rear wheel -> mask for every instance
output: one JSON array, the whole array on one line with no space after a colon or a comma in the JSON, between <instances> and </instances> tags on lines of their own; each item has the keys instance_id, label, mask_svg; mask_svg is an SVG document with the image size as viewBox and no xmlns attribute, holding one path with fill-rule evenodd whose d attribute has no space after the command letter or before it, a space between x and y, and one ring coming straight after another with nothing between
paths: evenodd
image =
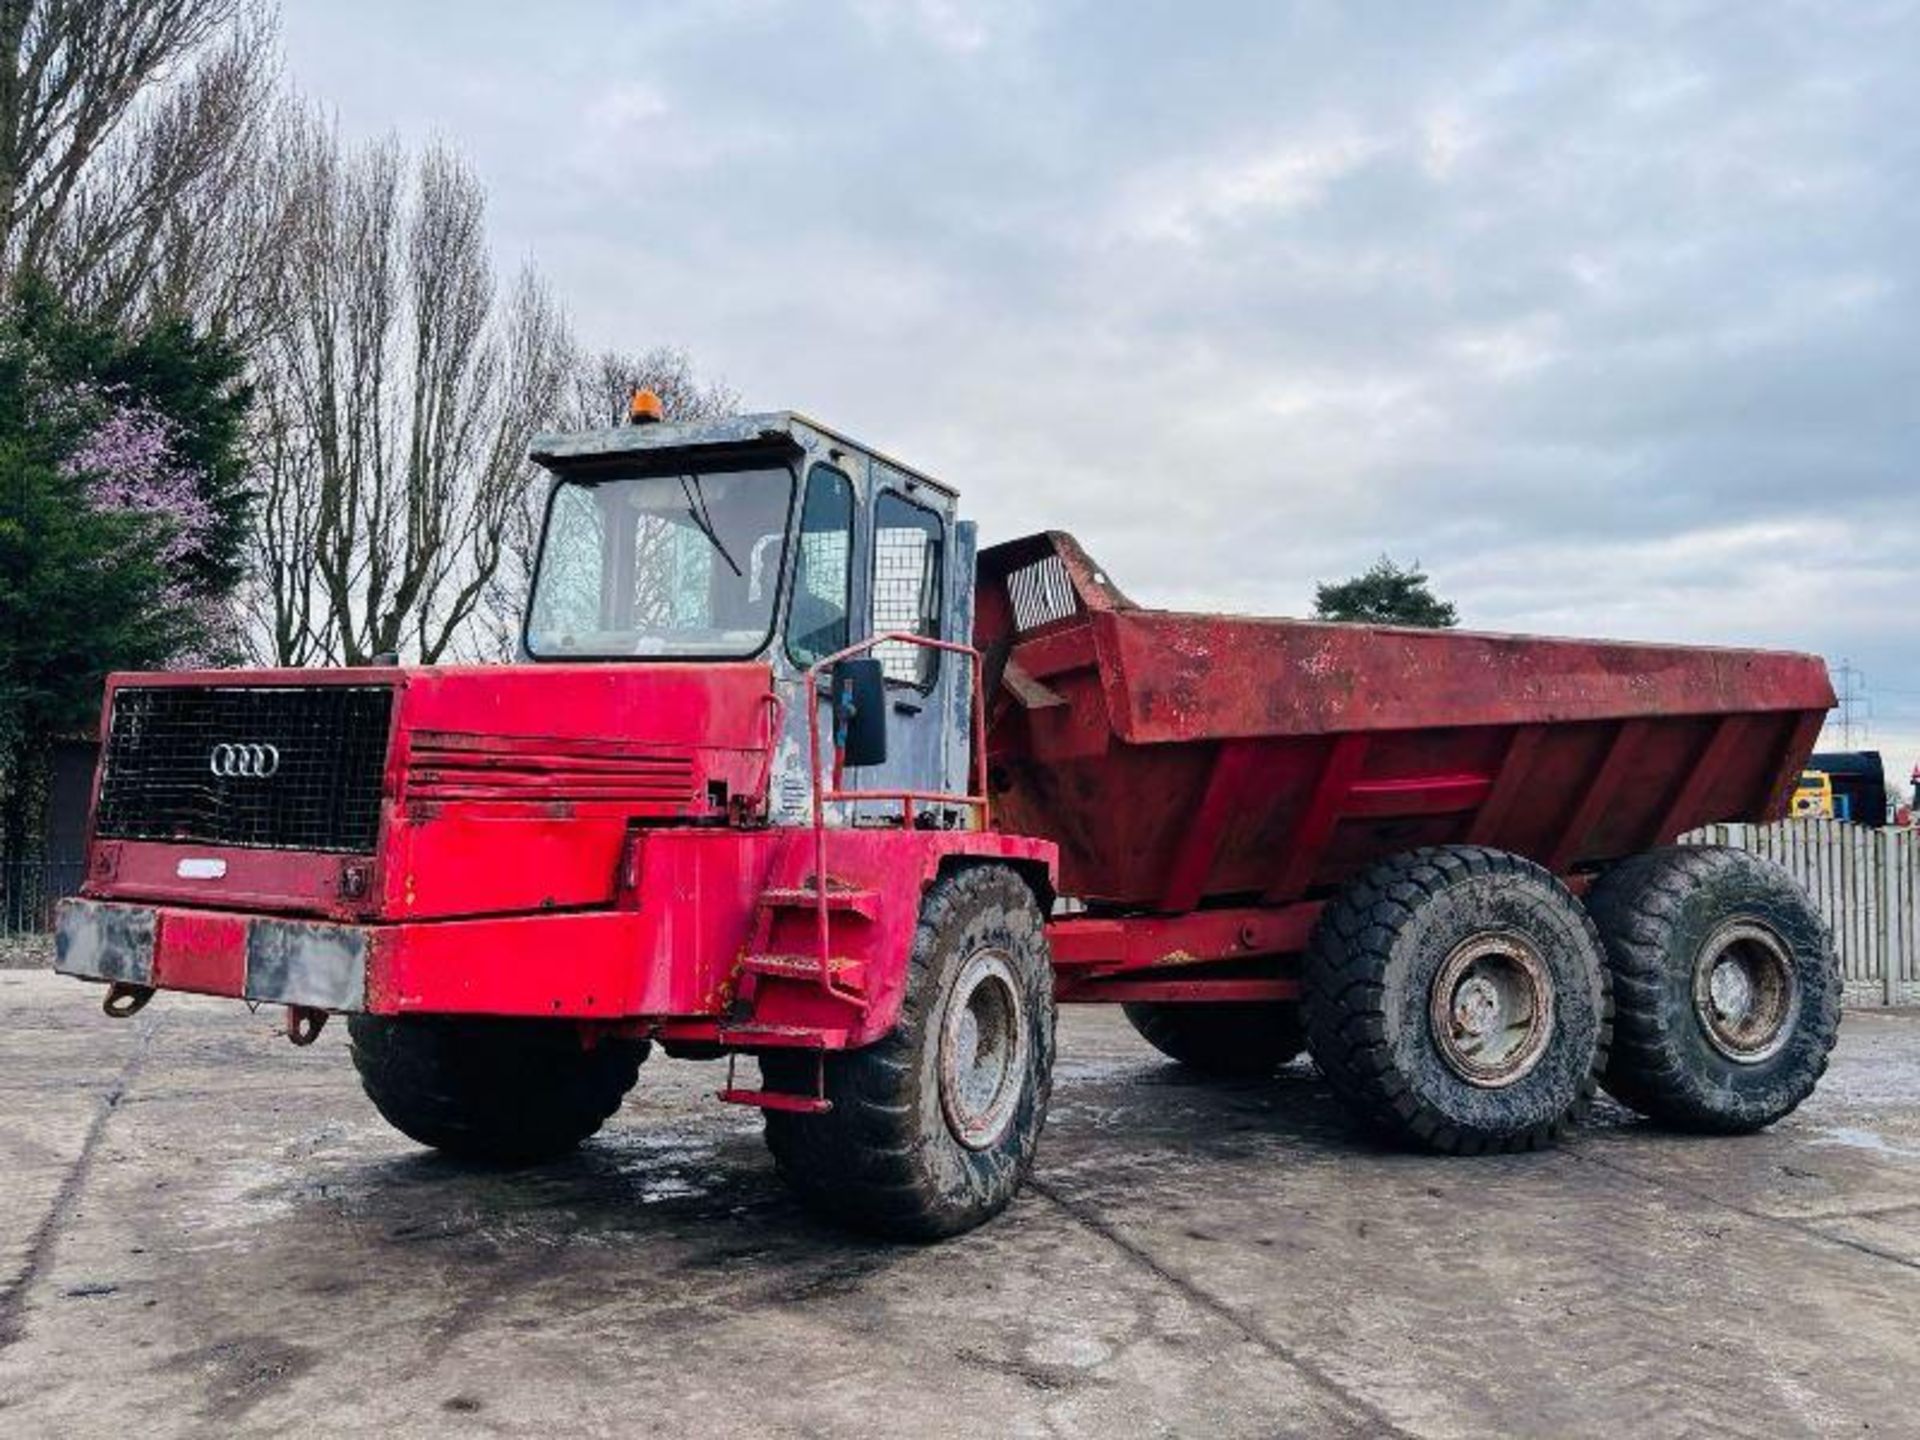
<instances>
[{"instance_id":1,"label":"rear wheel","mask_svg":"<svg viewBox=\"0 0 1920 1440\"><path fill-rule=\"evenodd\" d=\"M645 1041L606 1040L586 1049L575 1027L554 1022L462 1017L391 1017L355 1014L348 1019L352 1057L366 1094L387 1121L415 1141L458 1157L501 1164L533 1163L562 1155L596 1132L634 1084L649 1047Z\"/></svg>"},{"instance_id":2,"label":"rear wheel","mask_svg":"<svg viewBox=\"0 0 1920 1440\"><path fill-rule=\"evenodd\" d=\"M1269 1075L1298 1056L1305 1047L1306 1038L1299 1005L1287 1002L1223 1002L1193 1003L1129 1002L1122 1006L1125 1016L1139 1035L1166 1056L1196 1071L1219 1076L1254 1077Z\"/></svg>"},{"instance_id":3,"label":"rear wheel","mask_svg":"<svg viewBox=\"0 0 1920 1440\"><path fill-rule=\"evenodd\" d=\"M783 1176L806 1203L832 1218L893 1238L929 1240L968 1230L1003 1210L1031 1169L1050 1094L1055 1029L1051 971L1040 912L1028 887L1004 866L978 866L945 875L927 893L916 930L899 1020L891 1032L870 1047L825 1057L826 1114L766 1111L766 1141ZM810 1054L770 1053L760 1059L768 1088L805 1095L815 1090L817 1058Z\"/></svg>"},{"instance_id":4,"label":"rear wheel","mask_svg":"<svg viewBox=\"0 0 1920 1440\"><path fill-rule=\"evenodd\" d=\"M1613 1096L1642 1114L1673 1127L1712 1133L1742 1133L1762 1128L1795 1109L1816 1087L1837 1037L1844 986L1827 927L1800 886L1782 869L1741 850L1679 845L1633 857L1604 874L1588 898L1612 967L1617 1007L1616 1044L1602 1082Z\"/></svg>"},{"instance_id":5,"label":"rear wheel","mask_svg":"<svg viewBox=\"0 0 1920 1440\"><path fill-rule=\"evenodd\" d=\"M1309 1051L1338 1097L1360 1122L1389 1137L1445 1153L1538 1149L1558 1138L1591 1102L1608 1048L1610 1007L1607 973L1597 936L1582 907L1551 874L1521 857L1480 847L1448 846L1414 851L1382 862L1349 885L1324 911L1309 944L1304 970Z\"/></svg>"}]
</instances>

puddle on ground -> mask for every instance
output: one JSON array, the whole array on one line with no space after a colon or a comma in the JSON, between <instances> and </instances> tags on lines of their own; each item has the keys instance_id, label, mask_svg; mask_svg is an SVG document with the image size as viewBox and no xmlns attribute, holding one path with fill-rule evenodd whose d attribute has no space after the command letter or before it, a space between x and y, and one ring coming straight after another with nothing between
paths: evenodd
<instances>
[{"instance_id":1,"label":"puddle on ground","mask_svg":"<svg viewBox=\"0 0 1920 1440\"><path fill-rule=\"evenodd\" d=\"M736 1186L739 1178L721 1158L720 1150L760 1131L757 1115L739 1123L663 1129L611 1124L568 1159L520 1171L437 1163L426 1149L369 1155L366 1130L333 1122L260 1153L225 1158L202 1165L179 1221L201 1248L216 1249L244 1243L247 1231L287 1222L316 1201L354 1214L378 1209L383 1198L395 1204L422 1185L443 1192L444 1219L477 1228L496 1239L545 1235L553 1228L552 1211L597 1198L613 1206L702 1199Z\"/></svg>"},{"instance_id":2,"label":"puddle on ground","mask_svg":"<svg viewBox=\"0 0 1920 1440\"><path fill-rule=\"evenodd\" d=\"M757 1119L750 1123L725 1127L703 1124L697 1133L677 1130L646 1130L609 1127L591 1141L593 1159L615 1171L631 1186L630 1195L644 1205L663 1201L705 1197L730 1184L732 1178L717 1165L717 1152L725 1141L741 1135L757 1135L760 1128Z\"/></svg>"},{"instance_id":3,"label":"puddle on ground","mask_svg":"<svg viewBox=\"0 0 1920 1440\"><path fill-rule=\"evenodd\" d=\"M1053 1071L1053 1079L1056 1087L1062 1084L1094 1083L1132 1078L1144 1072L1164 1067L1167 1062L1130 1057L1109 1059L1077 1058L1056 1055Z\"/></svg>"},{"instance_id":4,"label":"puddle on ground","mask_svg":"<svg viewBox=\"0 0 1920 1440\"><path fill-rule=\"evenodd\" d=\"M1902 1159L1920 1160L1920 1149L1894 1144L1878 1133L1870 1130L1848 1127L1819 1127L1818 1136L1805 1142L1810 1146L1838 1146L1865 1151Z\"/></svg>"}]
</instances>

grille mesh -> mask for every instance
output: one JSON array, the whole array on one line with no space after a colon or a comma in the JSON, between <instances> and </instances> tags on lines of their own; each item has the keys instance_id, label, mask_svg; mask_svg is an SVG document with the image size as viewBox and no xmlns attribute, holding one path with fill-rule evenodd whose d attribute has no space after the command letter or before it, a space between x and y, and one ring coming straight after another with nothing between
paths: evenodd
<instances>
[{"instance_id":1,"label":"grille mesh","mask_svg":"<svg viewBox=\"0 0 1920 1440\"><path fill-rule=\"evenodd\" d=\"M96 818L96 833L105 838L203 843L349 853L371 853L376 842L393 691L387 687L330 686L302 687L170 687L122 688L115 694ZM279 758L272 775L217 775L212 764L215 746L271 746Z\"/></svg>"},{"instance_id":2,"label":"grille mesh","mask_svg":"<svg viewBox=\"0 0 1920 1440\"><path fill-rule=\"evenodd\" d=\"M412 736L406 791L408 801L534 801L545 803L606 801L684 807L695 802L695 765L690 753L637 752L629 745L592 739L512 738L417 730Z\"/></svg>"},{"instance_id":3,"label":"grille mesh","mask_svg":"<svg viewBox=\"0 0 1920 1440\"><path fill-rule=\"evenodd\" d=\"M1016 632L1024 633L1078 613L1081 607L1066 567L1058 553L1051 553L1010 573L1006 579L1006 589L1014 612Z\"/></svg>"},{"instance_id":4,"label":"grille mesh","mask_svg":"<svg viewBox=\"0 0 1920 1440\"><path fill-rule=\"evenodd\" d=\"M935 638L940 634L941 524L938 516L888 493L881 497L875 517L872 616L874 633L899 632ZM887 678L930 690L937 676L940 654L936 649L887 641L874 648Z\"/></svg>"}]
</instances>

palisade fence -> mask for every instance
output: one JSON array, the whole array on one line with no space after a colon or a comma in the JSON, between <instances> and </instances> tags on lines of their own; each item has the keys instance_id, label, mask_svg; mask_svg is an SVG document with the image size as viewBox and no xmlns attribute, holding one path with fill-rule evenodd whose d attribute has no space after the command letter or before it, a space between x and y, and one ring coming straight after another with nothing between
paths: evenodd
<instances>
[{"instance_id":1,"label":"palisade fence","mask_svg":"<svg viewBox=\"0 0 1920 1440\"><path fill-rule=\"evenodd\" d=\"M1735 824L1711 825L1682 837L1682 843L1724 845L1746 850L1783 866L1807 890L1830 925L1843 967L1848 1005L1920 1004L1920 840L1906 828L1874 829L1827 819L1800 819L1765 825Z\"/></svg>"},{"instance_id":2,"label":"palisade fence","mask_svg":"<svg viewBox=\"0 0 1920 1440\"><path fill-rule=\"evenodd\" d=\"M85 873L84 861L58 862L29 861L0 866L0 938L42 933L51 929L53 908L59 899L77 892Z\"/></svg>"}]
</instances>

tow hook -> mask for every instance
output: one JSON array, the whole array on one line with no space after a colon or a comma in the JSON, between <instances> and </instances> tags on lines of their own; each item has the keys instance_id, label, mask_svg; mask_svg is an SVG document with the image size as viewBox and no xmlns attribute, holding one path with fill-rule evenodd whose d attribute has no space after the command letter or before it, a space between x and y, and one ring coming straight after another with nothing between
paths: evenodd
<instances>
[{"instance_id":1,"label":"tow hook","mask_svg":"<svg viewBox=\"0 0 1920 1440\"><path fill-rule=\"evenodd\" d=\"M288 1005L286 1013L286 1036L293 1045L301 1047L311 1045L319 1036L329 1017L326 1011L300 1005Z\"/></svg>"},{"instance_id":2,"label":"tow hook","mask_svg":"<svg viewBox=\"0 0 1920 1440\"><path fill-rule=\"evenodd\" d=\"M103 1000L102 1010L109 1017L119 1019L129 1018L140 1010L153 998L154 988L120 981L111 983Z\"/></svg>"}]
</instances>

